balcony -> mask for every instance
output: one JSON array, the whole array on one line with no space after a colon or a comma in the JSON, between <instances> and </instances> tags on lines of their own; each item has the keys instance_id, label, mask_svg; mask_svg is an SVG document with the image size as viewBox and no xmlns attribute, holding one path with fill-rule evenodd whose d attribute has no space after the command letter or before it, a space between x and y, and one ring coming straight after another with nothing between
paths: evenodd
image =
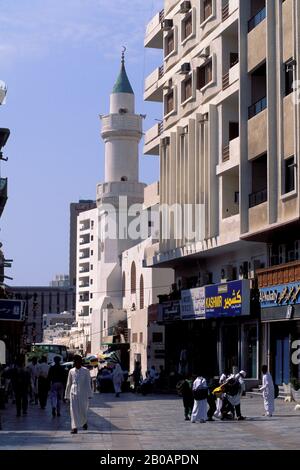
<instances>
[{"instance_id":1,"label":"balcony","mask_svg":"<svg viewBox=\"0 0 300 470\"><path fill-rule=\"evenodd\" d=\"M163 31L161 25L161 24L164 19L164 10L161 10L160 12L156 14L148 24L146 30L145 38L144 43L144 47L150 48L163 49Z\"/></svg>"},{"instance_id":2,"label":"balcony","mask_svg":"<svg viewBox=\"0 0 300 470\"><path fill-rule=\"evenodd\" d=\"M83 220L80 224L80 231L83 231L90 230L90 221L88 220L84 221Z\"/></svg>"},{"instance_id":3,"label":"balcony","mask_svg":"<svg viewBox=\"0 0 300 470\"><path fill-rule=\"evenodd\" d=\"M89 258L90 254L90 253L89 249L84 249L86 250L81 250L80 253L79 259L84 259Z\"/></svg>"},{"instance_id":4,"label":"balcony","mask_svg":"<svg viewBox=\"0 0 300 470\"><path fill-rule=\"evenodd\" d=\"M268 193L267 189L266 189L250 194L249 197L249 208L252 208L267 202L268 198Z\"/></svg>"},{"instance_id":5,"label":"balcony","mask_svg":"<svg viewBox=\"0 0 300 470\"><path fill-rule=\"evenodd\" d=\"M267 268L257 270L256 272L258 279L258 284L259 288L267 287L269 286L280 285L288 283L296 282L300 281L300 260L292 262Z\"/></svg>"},{"instance_id":6,"label":"balcony","mask_svg":"<svg viewBox=\"0 0 300 470\"><path fill-rule=\"evenodd\" d=\"M163 78L164 72L164 66L162 65L154 70L146 79L145 81L145 85L144 100L146 101L163 102L163 83L161 79Z\"/></svg>"},{"instance_id":7,"label":"balcony","mask_svg":"<svg viewBox=\"0 0 300 470\"><path fill-rule=\"evenodd\" d=\"M255 15L248 21L248 32L250 32L258 26L261 22L265 20L266 16L266 7L264 7Z\"/></svg>"},{"instance_id":8,"label":"balcony","mask_svg":"<svg viewBox=\"0 0 300 470\"><path fill-rule=\"evenodd\" d=\"M83 236L80 237L80 241L79 244L80 246L85 245L90 243L90 237L88 233L87 235Z\"/></svg>"},{"instance_id":9,"label":"balcony","mask_svg":"<svg viewBox=\"0 0 300 470\"><path fill-rule=\"evenodd\" d=\"M238 8L239 4L238 0L228 0L228 1L222 8L222 20L223 22L227 20L234 11Z\"/></svg>"},{"instance_id":10,"label":"balcony","mask_svg":"<svg viewBox=\"0 0 300 470\"><path fill-rule=\"evenodd\" d=\"M248 158L249 160L253 159L267 151L267 108L252 118L248 122Z\"/></svg>"},{"instance_id":11,"label":"balcony","mask_svg":"<svg viewBox=\"0 0 300 470\"><path fill-rule=\"evenodd\" d=\"M266 23L266 19L262 19L261 22L257 23L255 28L250 31L248 35L248 72L251 72L253 70L266 59L266 46L267 40L266 31L267 27ZM249 21L255 23L256 20L253 19Z\"/></svg>"},{"instance_id":12,"label":"balcony","mask_svg":"<svg viewBox=\"0 0 300 470\"><path fill-rule=\"evenodd\" d=\"M81 294L80 292L79 298L79 302L89 302L89 296L90 298L89 292L82 292Z\"/></svg>"},{"instance_id":13,"label":"balcony","mask_svg":"<svg viewBox=\"0 0 300 470\"><path fill-rule=\"evenodd\" d=\"M79 271L80 274L87 273L90 271L89 263L85 263L81 265L80 264Z\"/></svg>"},{"instance_id":14,"label":"balcony","mask_svg":"<svg viewBox=\"0 0 300 470\"><path fill-rule=\"evenodd\" d=\"M223 91L230 87L232 84L239 80L239 72L240 70L239 63L237 63L232 67L231 67L227 73L223 75L222 82L222 87Z\"/></svg>"},{"instance_id":15,"label":"balcony","mask_svg":"<svg viewBox=\"0 0 300 470\"><path fill-rule=\"evenodd\" d=\"M249 120L256 116L258 114L265 110L267 107L267 98L265 97L248 107L248 118Z\"/></svg>"},{"instance_id":16,"label":"balcony","mask_svg":"<svg viewBox=\"0 0 300 470\"><path fill-rule=\"evenodd\" d=\"M147 155L159 155L160 138L163 132L163 122L157 124L151 128L145 133L144 150L144 154Z\"/></svg>"},{"instance_id":17,"label":"balcony","mask_svg":"<svg viewBox=\"0 0 300 470\"><path fill-rule=\"evenodd\" d=\"M235 167L239 165L240 161L240 138L238 137L229 142L229 144L224 146L222 150L222 161L217 167L217 175L219 175L230 170Z\"/></svg>"},{"instance_id":18,"label":"balcony","mask_svg":"<svg viewBox=\"0 0 300 470\"><path fill-rule=\"evenodd\" d=\"M7 178L0 178L0 218L2 214L7 200Z\"/></svg>"}]
</instances>

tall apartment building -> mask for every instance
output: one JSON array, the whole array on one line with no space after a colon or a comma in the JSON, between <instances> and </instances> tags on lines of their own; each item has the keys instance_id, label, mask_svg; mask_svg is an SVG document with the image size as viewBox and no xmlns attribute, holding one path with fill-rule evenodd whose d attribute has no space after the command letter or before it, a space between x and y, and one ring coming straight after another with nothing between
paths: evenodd
<instances>
[{"instance_id":1,"label":"tall apartment building","mask_svg":"<svg viewBox=\"0 0 300 470\"><path fill-rule=\"evenodd\" d=\"M75 287L76 285L76 266L77 244L77 218L80 213L97 207L95 201L89 200L79 200L79 202L73 203L70 204L70 229L69 252L69 277L71 285Z\"/></svg>"},{"instance_id":2,"label":"tall apartment building","mask_svg":"<svg viewBox=\"0 0 300 470\"><path fill-rule=\"evenodd\" d=\"M299 102L297 94L293 92L293 82L300 79L299 33L300 21L300 6L298 0L165 0L163 11L156 14L147 27L144 46L163 49L163 64L145 79L145 101L155 101L163 103L163 120L145 134L145 154L160 155L160 205L199 205L199 217L194 224L196 237L187 237L189 217L178 217L172 208L162 214L162 223L168 222L170 236L165 238L163 226L155 254L146 254L146 266L174 267L178 285L183 291L180 305L182 319L185 315L184 308L191 313L189 321L171 322L166 332L166 347L169 353L169 362L178 363L181 351L188 349L191 368L206 358L207 373L212 374L230 371L234 367L243 367L254 382L259 376L259 364L267 362L279 384L300 373L291 362L293 339L299 337L300 320L299 187ZM260 303L255 288L258 279L260 290Z\"/></svg>"}]
</instances>

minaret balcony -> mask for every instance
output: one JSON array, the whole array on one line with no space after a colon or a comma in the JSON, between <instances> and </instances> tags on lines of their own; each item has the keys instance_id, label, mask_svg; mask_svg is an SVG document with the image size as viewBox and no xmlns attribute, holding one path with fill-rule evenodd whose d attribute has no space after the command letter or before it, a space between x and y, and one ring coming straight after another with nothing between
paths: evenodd
<instances>
[{"instance_id":1,"label":"minaret balcony","mask_svg":"<svg viewBox=\"0 0 300 470\"><path fill-rule=\"evenodd\" d=\"M144 47L160 49L163 49L163 37L162 22L164 19L164 10L162 10L154 16L148 24L146 30L145 38L144 43Z\"/></svg>"},{"instance_id":2,"label":"minaret balcony","mask_svg":"<svg viewBox=\"0 0 300 470\"><path fill-rule=\"evenodd\" d=\"M101 118L102 122L102 134L105 139L105 134L115 134L113 133L119 134L123 132L136 134L137 133L141 135L142 133L142 117L138 115L131 114L109 114Z\"/></svg>"}]
</instances>

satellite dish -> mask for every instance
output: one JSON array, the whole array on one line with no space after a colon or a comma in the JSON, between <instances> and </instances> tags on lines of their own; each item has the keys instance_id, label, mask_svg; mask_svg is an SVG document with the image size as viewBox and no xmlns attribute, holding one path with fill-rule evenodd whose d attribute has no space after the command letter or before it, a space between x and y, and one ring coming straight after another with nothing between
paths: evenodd
<instances>
[{"instance_id":1,"label":"satellite dish","mask_svg":"<svg viewBox=\"0 0 300 470\"><path fill-rule=\"evenodd\" d=\"M0 80L0 105L1 105L5 104L5 100L7 92L7 87L4 81Z\"/></svg>"}]
</instances>

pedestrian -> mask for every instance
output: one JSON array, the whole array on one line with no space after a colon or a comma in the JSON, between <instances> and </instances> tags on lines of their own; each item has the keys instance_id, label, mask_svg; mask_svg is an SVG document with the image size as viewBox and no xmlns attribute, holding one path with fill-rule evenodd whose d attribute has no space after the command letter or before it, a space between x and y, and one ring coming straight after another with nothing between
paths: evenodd
<instances>
[{"instance_id":1,"label":"pedestrian","mask_svg":"<svg viewBox=\"0 0 300 470\"><path fill-rule=\"evenodd\" d=\"M268 371L268 367L264 364L261 369L263 376L263 381L262 386L259 390L263 392L264 404L265 412L265 416L272 417L273 414L275 410L275 406L274 402L275 398L275 389L272 377L270 373Z\"/></svg>"},{"instance_id":2,"label":"pedestrian","mask_svg":"<svg viewBox=\"0 0 300 470\"><path fill-rule=\"evenodd\" d=\"M79 426L86 430L88 429L87 417L89 402L89 400L92 396L91 384L89 371L84 367L82 367L83 358L79 355L74 355L74 367L69 371L65 394L66 399L70 400L71 428L71 434L77 434Z\"/></svg>"},{"instance_id":3,"label":"pedestrian","mask_svg":"<svg viewBox=\"0 0 300 470\"><path fill-rule=\"evenodd\" d=\"M183 403L185 420L188 421L191 419L192 412L194 403L194 399L192 389L193 384L192 380L187 377L180 381L179 381L176 387L178 394L182 397Z\"/></svg>"},{"instance_id":4,"label":"pedestrian","mask_svg":"<svg viewBox=\"0 0 300 470\"><path fill-rule=\"evenodd\" d=\"M38 376L39 366L37 362L37 357L32 357L30 364L27 367L30 373L31 386L30 395L31 400L31 404L38 404Z\"/></svg>"},{"instance_id":5,"label":"pedestrian","mask_svg":"<svg viewBox=\"0 0 300 470\"><path fill-rule=\"evenodd\" d=\"M193 384L192 391L193 389L194 404L191 417L191 422L195 424L198 419L201 423L205 423L207 418L207 405L208 389L206 380L200 373Z\"/></svg>"},{"instance_id":6,"label":"pedestrian","mask_svg":"<svg viewBox=\"0 0 300 470\"><path fill-rule=\"evenodd\" d=\"M219 382L219 387L217 387L218 390L216 394L215 392L216 399L217 397L216 404L216 408L215 415L217 418L221 418L222 414L221 412L223 404L223 401L224 395L222 391L222 387L226 381L226 376L224 373L220 375Z\"/></svg>"},{"instance_id":7,"label":"pedestrian","mask_svg":"<svg viewBox=\"0 0 300 470\"><path fill-rule=\"evenodd\" d=\"M140 385L141 379L141 365L139 361L135 361L135 366L132 374L134 387L133 391L136 393Z\"/></svg>"},{"instance_id":8,"label":"pedestrian","mask_svg":"<svg viewBox=\"0 0 300 470\"><path fill-rule=\"evenodd\" d=\"M223 420L227 418L229 413L231 413L234 420L235 412L239 421L247 419L241 414L241 397L245 389L244 379L246 375L246 371L241 371L235 375L233 374L228 378L224 385L225 395L224 395L222 411L222 415L221 419Z\"/></svg>"},{"instance_id":9,"label":"pedestrian","mask_svg":"<svg viewBox=\"0 0 300 470\"><path fill-rule=\"evenodd\" d=\"M49 371L49 366L47 363L47 357L42 355L41 362L38 367L38 396L41 409L45 409L46 408L49 389L48 375Z\"/></svg>"},{"instance_id":10,"label":"pedestrian","mask_svg":"<svg viewBox=\"0 0 300 470\"><path fill-rule=\"evenodd\" d=\"M117 363L114 368L113 373L112 375L115 393L115 396L118 397L120 396L122 383L124 379L124 377L122 369L120 364L118 363Z\"/></svg>"},{"instance_id":11,"label":"pedestrian","mask_svg":"<svg viewBox=\"0 0 300 470\"><path fill-rule=\"evenodd\" d=\"M16 365L13 370L11 375L12 379L12 385L15 397L17 413L17 417L21 417L21 409L23 414L23 415L27 415L28 403L28 395L30 391L30 374L28 370L24 366L24 359L21 357L19 357L16 362Z\"/></svg>"},{"instance_id":12,"label":"pedestrian","mask_svg":"<svg viewBox=\"0 0 300 470\"><path fill-rule=\"evenodd\" d=\"M52 415L54 418L56 416L60 417L61 405L61 400L62 400L65 383L65 369L60 364L61 359L58 355L54 359L54 365L50 367L48 375L48 382L50 386L50 395L52 411Z\"/></svg>"},{"instance_id":13,"label":"pedestrian","mask_svg":"<svg viewBox=\"0 0 300 470\"><path fill-rule=\"evenodd\" d=\"M219 383L213 378L209 380L208 387L208 396L207 401L209 408L207 414L207 421L214 421L213 417L216 411L216 397L213 392L218 384Z\"/></svg>"},{"instance_id":14,"label":"pedestrian","mask_svg":"<svg viewBox=\"0 0 300 470\"><path fill-rule=\"evenodd\" d=\"M98 370L98 366L92 366L89 372L90 372L91 384L91 388L92 386L93 393L96 393L97 389L97 380Z\"/></svg>"}]
</instances>

